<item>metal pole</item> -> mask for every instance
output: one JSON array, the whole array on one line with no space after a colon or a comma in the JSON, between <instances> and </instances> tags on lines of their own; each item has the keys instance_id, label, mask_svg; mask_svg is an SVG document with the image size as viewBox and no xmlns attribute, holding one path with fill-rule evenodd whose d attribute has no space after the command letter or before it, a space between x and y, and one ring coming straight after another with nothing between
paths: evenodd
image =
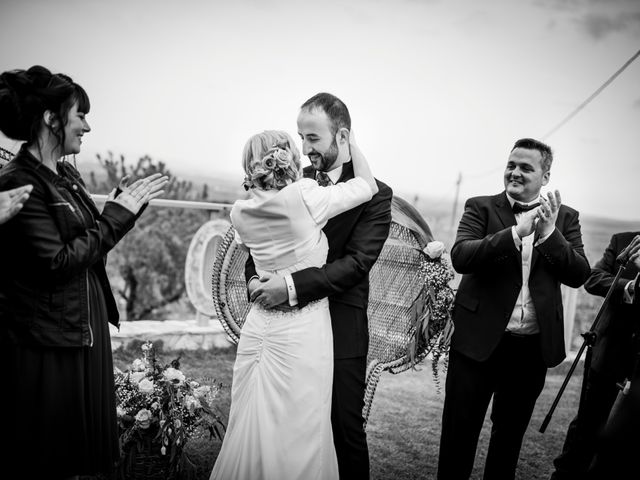
<instances>
[{"instance_id":1,"label":"metal pole","mask_svg":"<svg viewBox=\"0 0 640 480\"><path fill-rule=\"evenodd\" d=\"M597 328L601 316L610 299L612 293L626 265L625 261L619 268L606 295L604 300L589 331L582 335L584 340L568 373L567 374L559 391L555 398L549 411L541 425L539 432L544 433L550 421L554 411L565 389L567 384L577 365L586 347L588 347L589 351L586 358L584 367L585 375L585 381L588 374L591 357L591 349L595 342L597 335ZM584 383L583 388L584 391Z\"/></svg>"}]
</instances>

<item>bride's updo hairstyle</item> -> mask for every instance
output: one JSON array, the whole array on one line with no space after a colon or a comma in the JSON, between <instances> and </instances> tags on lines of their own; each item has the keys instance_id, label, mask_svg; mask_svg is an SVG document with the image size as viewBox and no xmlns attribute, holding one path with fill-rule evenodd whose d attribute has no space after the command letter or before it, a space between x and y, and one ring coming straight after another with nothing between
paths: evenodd
<instances>
[{"instance_id":1,"label":"bride's updo hairstyle","mask_svg":"<svg viewBox=\"0 0 640 480\"><path fill-rule=\"evenodd\" d=\"M301 172L300 153L289 134L283 131L268 130L252 136L245 145L242 156L244 169L246 176L243 184L246 190L253 188L264 190L281 189L299 179Z\"/></svg>"},{"instance_id":2,"label":"bride's updo hairstyle","mask_svg":"<svg viewBox=\"0 0 640 480\"><path fill-rule=\"evenodd\" d=\"M8 137L12 139L26 142L28 146L37 142L42 126L49 130L59 142L56 146L64 145L65 137L64 128L68 119L68 113L74 103L78 101L78 111L87 114L90 109L90 101L84 89L73 81L69 76L60 73L54 74L44 67L36 65L26 70L15 70L3 72L0 76L0 130ZM53 121L48 124L44 122L44 113L48 110L53 113Z\"/></svg>"}]
</instances>

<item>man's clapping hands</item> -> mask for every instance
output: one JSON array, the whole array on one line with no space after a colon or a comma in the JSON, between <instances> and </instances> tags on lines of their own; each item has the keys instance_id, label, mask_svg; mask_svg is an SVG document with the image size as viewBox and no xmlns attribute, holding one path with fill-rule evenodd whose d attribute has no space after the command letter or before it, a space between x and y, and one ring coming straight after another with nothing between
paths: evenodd
<instances>
[{"instance_id":1,"label":"man's clapping hands","mask_svg":"<svg viewBox=\"0 0 640 480\"><path fill-rule=\"evenodd\" d=\"M632 240L630 244L617 256L617 261L621 263L629 262L634 264L639 271L640 269L640 235L636 235Z\"/></svg>"},{"instance_id":2,"label":"man's clapping hands","mask_svg":"<svg viewBox=\"0 0 640 480\"><path fill-rule=\"evenodd\" d=\"M559 191L557 190L553 192L548 192L546 198L542 194L540 197L540 206L532 210L523 213L516 228L516 232L521 239L536 232L536 238L544 238L548 236L553 232L560 208L561 204L561 199Z\"/></svg>"}]
</instances>

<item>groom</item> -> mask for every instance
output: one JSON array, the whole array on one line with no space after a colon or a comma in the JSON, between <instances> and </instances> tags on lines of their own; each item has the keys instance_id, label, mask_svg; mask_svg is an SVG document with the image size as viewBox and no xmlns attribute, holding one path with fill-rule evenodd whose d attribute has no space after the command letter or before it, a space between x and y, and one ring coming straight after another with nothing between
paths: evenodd
<instances>
[{"instance_id":1,"label":"groom","mask_svg":"<svg viewBox=\"0 0 640 480\"><path fill-rule=\"evenodd\" d=\"M392 189L378 180L379 192L369 201L329 220L323 230L329 241L327 264L320 268L308 268L286 276L264 276L258 279L251 256L248 260L245 273L248 280L248 288L252 299L262 294L270 305L303 306L312 301L329 296L334 345L334 372L332 398L332 428L341 479L369 479L369 459L363 415L368 335L367 311L369 290L369 272L377 259L388 236L391 219ZM303 143L303 152L311 160L311 166L304 169L304 177L317 179L321 185L346 181L354 177L349 148L350 116L346 104L330 93L319 93L302 104L297 121L298 131Z\"/></svg>"}]
</instances>

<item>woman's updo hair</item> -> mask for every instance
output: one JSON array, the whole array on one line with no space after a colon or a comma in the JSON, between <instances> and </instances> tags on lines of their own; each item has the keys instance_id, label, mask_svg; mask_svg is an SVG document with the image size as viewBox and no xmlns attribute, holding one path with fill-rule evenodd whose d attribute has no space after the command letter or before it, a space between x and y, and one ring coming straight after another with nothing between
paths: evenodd
<instances>
[{"instance_id":1,"label":"woman's updo hair","mask_svg":"<svg viewBox=\"0 0 640 480\"><path fill-rule=\"evenodd\" d=\"M66 125L68 113L74 103L78 101L78 111L88 113L90 109L90 101L84 89L73 81L69 76L60 73L54 74L44 67L37 65L25 70L15 70L3 72L0 76L0 129L7 137L32 144L37 139L43 120L43 113L48 110L52 112L59 121L56 128L46 125L56 137L60 145L64 144L64 125Z\"/></svg>"},{"instance_id":2,"label":"woman's updo hair","mask_svg":"<svg viewBox=\"0 0 640 480\"><path fill-rule=\"evenodd\" d=\"M290 135L283 131L268 130L252 136L245 145L242 156L244 169L246 174L244 184L245 189L256 188L264 190L281 189L299 179L301 172L300 153Z\"/></svg>"}]
</instances>

